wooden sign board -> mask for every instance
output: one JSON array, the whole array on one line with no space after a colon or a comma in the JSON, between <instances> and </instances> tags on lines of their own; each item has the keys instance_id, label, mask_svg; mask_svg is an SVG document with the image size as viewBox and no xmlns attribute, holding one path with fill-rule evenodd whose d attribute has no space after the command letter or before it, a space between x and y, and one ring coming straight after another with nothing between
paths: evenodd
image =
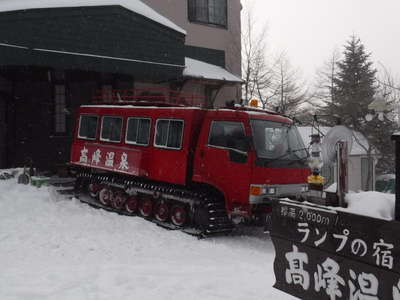
<instances>
[{"instance_id":1,"label":"wooden sign board","mask_svg":"<svg viewBox=\"0 0 400 300\"><path fill-rule=\"evenodd\" d=\"M400 300L400 223L367 217L329 209L323 207L282 200L275 202L273 208L271 236L276 250L274 265L276 280L274 287L299 298L320 300L325 299L333 300L338 299L367 300Z\"/></svg>"}]
</instances>

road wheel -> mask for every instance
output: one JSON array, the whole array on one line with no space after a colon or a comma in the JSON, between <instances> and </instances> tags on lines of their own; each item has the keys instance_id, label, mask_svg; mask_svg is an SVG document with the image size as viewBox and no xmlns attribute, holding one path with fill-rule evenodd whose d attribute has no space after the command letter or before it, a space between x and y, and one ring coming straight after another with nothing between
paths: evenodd
<instances>
[{"instance_id":1,"label":"road wheel","mask_svg":"<svg viewBox=\"0 0 400 300\"><path fill-rule=\"evenodd\" d=\"M102 186L98 184L90 183L88 186L88 191L90 196L93 198L97 199L99 195L99 193L102 188Z\"/></svg>"},{"instance_id":2,"label":"road wheel","mask_svg":"<svg viewBox=\"0 0 400 300\"><path fill-rule=\"evenodd\" d=\"M174 205L171 210L171 220L173 224L180 227L184 226L188 219L188 214L184 206L177 204L179 205Z\"/></svg>"},{"instance_id":3,"label":"road wheel","mask_svg":"<svg viewBox=\"0 0 400 300\"><path fill-rule=\"evenodd\" d=\"M106 187L106 188L101 189L99 193L99 202L104 205L107 206L109 206L111 202L113 197L113 193L110 189Z\"/></svg>"},{"instance_id":4,"label":"road wheel","mask_svg":"<svg viewBox=\"0 0 400 300\"><path fill-rule=\"evenodd\" d=\"M117 210L121 210L124 206L125 203L127 199L126 195L121 191L120 191L116 193L112 199L112 207Z\"/></svg>"},{"instance_id":5,"label":"road wheel","mask_svg":"<svg viewBox=\"0 0 400 300\"><path fill-rule=\"evenodd\" d=\"M139 201L137 197L138 196L132 195L127 198L127 199L124 206L125 206L125 210L130 214L135 214L138 212L139 202Z\"/></svg>"},{"instance_id":6,"label":"road wheel","mask_svg":"<svg viewBox=\"0 0 400 300\"><path fill-rule=\"evenodd\" d=\"M151 197L147 196L145 196L140 202L139 207L139 211L140 213L143 217L147 218L151 216L153 211L153 200Z\"/></svg>"},{"instance_id":7,"label":"road wheel","mask_svg":"<svg viewBox=\"0 0 400 300\"><path fill-rule=\"evenodd\" d=\"M168 220L170 216L170 211L169 206L166 202L162 201L160 201L156 204L155 211L155 217L158 221L163 222L169 221Z\"/></svg>"}]
</instances>

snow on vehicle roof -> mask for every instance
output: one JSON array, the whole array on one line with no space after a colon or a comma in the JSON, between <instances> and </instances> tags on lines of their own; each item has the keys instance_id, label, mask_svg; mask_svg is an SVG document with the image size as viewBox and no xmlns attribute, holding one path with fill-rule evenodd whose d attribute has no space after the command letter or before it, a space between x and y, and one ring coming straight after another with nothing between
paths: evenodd
<instances>
[{"instance_id":1,"label":"snow on vehicle roof","mask_svg":"<svg viewBox=\"0 0 400 300\"><path fill-rule=\"evenodd\" d=\"M261 115L266 114L278 116L290 120L288 117L275 112L275 111L270 110L266 109L262 110L242 110L245 112L249 114L250 115Z\"/></svg>"},{"instance_id":2,"label":"snow on vehicle roof","mask_svg":"<svg viewBox=\"0 0 400 300\"><path fill-rule=\"evenodd\" d=\"M133 108L138 109L136 108L143 109L167 109L194 110L200 110L203 108L196 106L183 106L185 107L179 106L164 106L166 107L161 106L157 106L137 105L125 105L121 104L121 105L116 104L114 105L98 105L94 104L92 105L82 105L79 107L84 108Z\"/></svg>"},{"instance_id":3,"label":"snow on vehicle roof","mask_svg":"<svg viewBox=\"0 0 400 300\"><path fill-rule=\"evenodd\" d=\"M186 57L185 62L186 67L183 72L183 76L187 77L208 79L225 81L241 83L242 81L240 78L229 72L225 69L219 66L211 64L201 61Z\"/></svg>"},{"instance_id":4,"label":"snow on vehicle roof","mask_svg":"<svg viewBox=\"0 0 400 300\"><path fill-rule=\"evenodd\" d=\"M119 5L156 22L172 29L186 35L186 31L168 19L157 12L146 4L139 0L0 0L0 12L34 9L47 8L77 7L104 6Z\"/></svg>"},{"instance_id":5,"label":"snow on vehicle roof","mask_svg":"<svg viewBox=\"0 0 400 300\"><path fill-rule=\"evenodd\" d=\"M350 155L366 155L367 153L363 147L369 148L368 147L369 144L368 141L362 134L358 132L352 131L353 133L353 142L352 149L350 153ZM306 127L299 126L298 128L303 140L306 145L310 145L311 139L311 137L312 127ZM326 135L331 128L332 127L319 127L320 130L323 135ZM317 132L314 128L313 132L317 134ZM373 150L372 154L376 154ZM322 142L323 144L323 139Z\"/></svg>"}]
</instances>

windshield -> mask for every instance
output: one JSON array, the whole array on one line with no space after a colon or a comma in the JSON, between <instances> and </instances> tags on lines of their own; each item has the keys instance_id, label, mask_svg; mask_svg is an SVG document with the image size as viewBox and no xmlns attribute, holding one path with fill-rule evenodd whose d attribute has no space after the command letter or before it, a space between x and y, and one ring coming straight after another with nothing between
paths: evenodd
<instances>
[{"instance_id":1,"label":"windshield","mask_svg":"<svg viewBox=\"0 0 400 300\"><path fill-rule=\"evenodd\" d=\"M251 123L253 134L254 143L258 158L270 160L282 160L289 161L306 159L308 154L301 137L296 126L289 124L257 119L252 119Z\"/></svg>"}]
</instances>

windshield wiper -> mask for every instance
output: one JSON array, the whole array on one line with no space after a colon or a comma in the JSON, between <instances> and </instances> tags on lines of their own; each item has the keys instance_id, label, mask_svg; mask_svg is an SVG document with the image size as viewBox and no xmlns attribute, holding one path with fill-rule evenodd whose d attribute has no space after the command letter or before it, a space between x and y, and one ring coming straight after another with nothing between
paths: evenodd
<instances>
[{"instance_id":1,"label":"windshield wiper","mask_svg":"<svg viewBox=\"0 0 400 300\"><path fill-rule=\"evenodd\" d=\"M310 154L309 156L309 148L300 148L298 149L292 150L292 153L300 152L301 151L305 151L306 155L306 157L304 158L303 156L303 158L298 156L296 153L296 155L300 161L301 160L305 159L309 158Z\"/></svg>"}]
</instances>

